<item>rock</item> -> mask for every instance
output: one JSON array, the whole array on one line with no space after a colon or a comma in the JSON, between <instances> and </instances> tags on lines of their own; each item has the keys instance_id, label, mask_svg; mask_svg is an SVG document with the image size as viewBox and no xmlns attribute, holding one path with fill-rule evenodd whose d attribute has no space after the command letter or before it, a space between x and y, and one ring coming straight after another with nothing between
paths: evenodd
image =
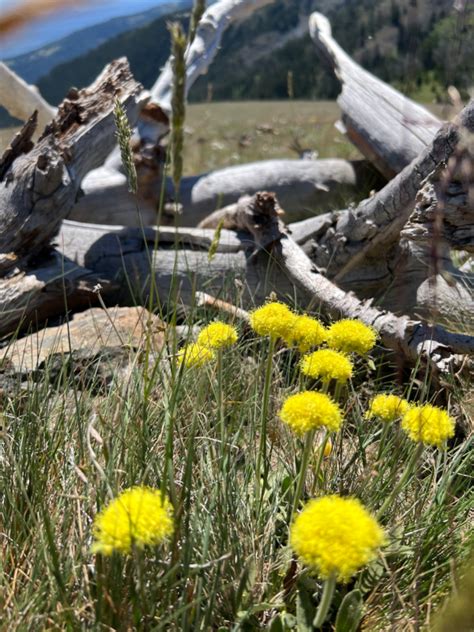
<instances>
[{"instance_id":1,"label":"rock","mask_svg":"<svg viewBox=\"0 0 474 632\"><path fill-rule=\"evenodd\" d=\"M117 353L123 357L131 350L139 350L143 348L148 334L150 337L153 354L159 352L163 345L165 324L157 317L142 307L117 307L107 309L93 308L75 315L70 322L54 327L47 327L35 333L19 339L0 351L0 367L8 367L8 372L27 373L45 368L47 357L54 355L54 365L62 362L62 357L67 354L76 359L82 364L89 358L96 363L100 360L101 352L104 351L104 358L117 357ZM109 351L115 349L111 357Z\"/></svg>"}]
</instances>

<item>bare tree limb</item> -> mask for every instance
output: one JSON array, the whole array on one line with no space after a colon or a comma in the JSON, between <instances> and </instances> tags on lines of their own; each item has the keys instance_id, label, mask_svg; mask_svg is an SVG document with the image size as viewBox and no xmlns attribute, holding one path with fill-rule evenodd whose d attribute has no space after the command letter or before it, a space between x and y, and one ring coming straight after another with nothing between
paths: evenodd
<instances>
[{"instance_id":1,"label":"bare tree limb","mask_svg":"<svg viewBox=\"0 0 474 632\"><path fill-rule=\"evenodd\" d=\"M399 172L415 158L430 143L442 123L426 109L412 101L393 88L363 69L346 54L332 36L330 23L326 17L316 12L310 16L309 22L310 34L320 54L342 83L342 92L338 99L343 115L342 119L349 138L368 159L389 179Z\"/></svg>"},{"instance_id":2,"label":"bare tree limb","mask_svg":"<svg viewBox=\"0 0 474 632\"><path fill-rule=\"evenodd\" d=\"M246 17L256 10L273 2L275 0L219 0L208 8L201 17L193 40L186 53L186 94L200 75L205 74L218 51L223 33L232 22ZM169 59L151 90L152 101L158 104L168 115L171 107L171 94L172 78L171 61Z\"/></svg>"},{"instance_id":3,"label":"bare tree limb","mask_svg":"<svg viewBox=\"0 0 474 632\"><path fill-rule=\"evenodd\" d=\"M4 64L0 61L0 104L7 109L10 114L24 121L30 118L35 110L38 112L38 125L41 130L52 120L57 110L49 104L40 94L36 87L28 84L11 70Z\"/></svg>"},{"instance_id":4,"label":"bare tree limb","mask_svg":"<svg viewBox=\"0 0 474 632\"><path fill-rule=\"evenodd\" d=\"M182 178L179 199L182 212L181 224L194 227L216 209L226 205L236 203L243 194L251 195L261 190L270 190L276 193L289 222L332 208L338 208L347 197L360 197L367 194L380 179L367 161L348 161L340 159L319 160L273 160L233 166L205 174ZM138 193L138 205L141 215L141 220L137 213L137 202L128 192L126 177L106 165L89 173L81 184L84 195L73 208L70 218L78 221L127 225L154 224L157 220L157 206L163 181L159 168L138 164L137 169L139 182ZM166 198L172 200L174 196L174 189L171 179L166 179ZM161 223L175 223L175 216L164 214Z\"/></svg>"}]
</instances>

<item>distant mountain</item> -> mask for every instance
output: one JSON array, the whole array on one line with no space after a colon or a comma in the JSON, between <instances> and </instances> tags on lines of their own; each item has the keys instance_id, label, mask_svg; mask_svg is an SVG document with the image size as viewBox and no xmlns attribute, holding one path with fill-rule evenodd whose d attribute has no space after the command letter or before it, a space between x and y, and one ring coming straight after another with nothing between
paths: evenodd
<instances>
[{"instance_id":1,"label":"distant mountain","mask_svg":"<svg viewBox=\"0 0 474 632\"><path fill-rule=\"evenodd\" d=\"M455 10L453 0L277 0L273 4L253 14L243 22L232 25L224 34L221 49L206 74L197 81L190 93L190 101L287 98L290 83L293 96L298 99L309 98L320 99L335 98L339 91L338 83L320 60L308 33L307 25L310 12L317 10L328 16L332 24L334 36L344 49L368 70L420 101L429 101L446 98L446 87L454 84L465 97L474 82L474 18L473 3L467 3L464 14ZM49 73L38 80L37 84L43 96L56 105L73 85L79 88L89 84L109 60L126 55L135 76L146 88L151 87L169 54L168 20L181 20L187 29L189 11L182 11L160 17L141 26L118 34L78 57L55 66ZM88 37L91 29L87 29L81 37Z\"/></svg>"},{"instance_id":2,"label":"distant mountain","mask_svg":"<svg viewBox=\"0 0 474 632\"><path fill-rule=\"evenodd\" d=\"M200 78L191 91L191 100L201 101L211 97L216 100L261 99L279 99L288 97L289 72L294 98L333 98L339 93L339 84L320 61L306 28L302 33L302 25L306 25L309 14L317 9L330 19L334 36L341 46L366 69L415 98L424 101L446 98L446 87L454 84L465 96L474 83L474 3L466 3L466 11L461 13L453 9L453 0L282 0L252 15L245 23L232 26L224 35L221 50L206 75Z\"/></svg>"},{"instance_id":3,"label":"distant mountain","mask_svg":"<svg viewBox=\"0 0 474 632\"><path fill-rule=\"evenodd\" d=\"M96 48L117 35L139 28L159 17L191 6L193 0L171 0L166 3L141 13L114 18L102 23L82 29L37 50L6 60L7 65L29 83L35 83L54 68L61 64L82 56L91 50Z\"/></svg>"}]
</instances>

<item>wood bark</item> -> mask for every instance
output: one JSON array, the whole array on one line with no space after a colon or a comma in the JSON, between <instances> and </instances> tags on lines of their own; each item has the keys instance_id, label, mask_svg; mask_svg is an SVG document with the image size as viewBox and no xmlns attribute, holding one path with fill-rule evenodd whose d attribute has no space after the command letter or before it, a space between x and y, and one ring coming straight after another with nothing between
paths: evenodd
<instances>
[{"instance_id":1,"label":"wood bark","mask_svg":"<svg viewBox=\"0 0 474 632\"><path fill-rule=\"evenodd\" d=\"M366 71L350 58L333 38L329 21L323 14L315 12L310 17L309 24L310 34L322 58L336 75L342 85L342 92L338 99L342 112L342 122L349 138L367 158L372 161L385 177L389 179L399 172L415 158L432 141L442 122L425 108L412 101L393 88Z\"/></svg>"},{"instance_id":2,"label":"wood bark","mask_svg":"<svg viewBox=\"0 0 474 632\"><path fill-rule=\"evenodd\" d=\"M125 58L111 63L88 89L71 92L59 107L58 113L34 147L21 155L13 155L8 151L0 160L0 226L0 274L23 266L24 262L38 254L57 232L61 223L74 205L82 178L93 168L101 164L114 145L114 99L119 99L131 119L136 119L140 108L141 86L133 79Z\"/></svg>"}]
</instances>

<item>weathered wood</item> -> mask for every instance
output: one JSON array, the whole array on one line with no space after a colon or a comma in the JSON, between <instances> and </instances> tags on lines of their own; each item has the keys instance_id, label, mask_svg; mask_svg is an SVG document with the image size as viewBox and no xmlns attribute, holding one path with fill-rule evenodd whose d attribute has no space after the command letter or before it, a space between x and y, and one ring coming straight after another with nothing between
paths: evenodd
<instances>
[{"instance_id":1,"label":"weathered wood","mask_svg":"<svg viewBox=\"0 0 474 632\"><path fill-rule=\"evenodd\" d=\"M250 195L262 190L274 191L286 213L286 220L290 222L333 208L338 208L348 197L359 199L368 194L375 184L381 184L381 180L366 161L348 161L340 159L319 160L271 160L235 166L217 170L208 174L183 178L180 188L179 202L182 210L181 225L195 226L217 208L237 202L242 195ZM103 224L117 224L133 226L156 224L157 219L157 208L163 181L159 170L138 171L139 187L137 201L129 194L125 175L104 166L89 173L82 182L83 195L71 211L70 218L79 221ZM171 179L166 179L165 199L172 200L174 196L174 186ZM160 220L162 224L175 224L175 216L165 213Z\"/></svg>"},{"instance_id":2,"label":"weathered wood","mask_svg":"<svg viewBox=\"0 0 474 632\"><path fill-rule=\"evenodd\" d=\"M234 21L246 18L255 11L273 2L275 0L219 0L208 8L201 17L193 40L186 52L185 58L186 64L186 96L198 77L205 73L212 62L219 49L222 36L226 28ZM172 69L171 60L169 59L151 90L152 100L160 106L165 112L169 113L171 106Z\"/></svg>"},{"instance_id":3,"label":"weathered wood","mask_svg":"<svg viewBox=\"0 0 474 632\"><path fill-rule=\"evenodd\" d=\"M52 120L56 113L56 109L49 104L41 95L35 86L29 85L21 78L4 64L0 61L0 104L12 115L24 121L30 118L35 110L38 112L38 124L41 131Z\"/></svg>"},{"instance_id":4,"label":"weathered wood","mask_svg":"<svg viewBox=\"0 0 474 632\"><path fill-rule=\"evenodd\" d=\"M350 58L332 37L330 24L327 18L316 11L310 17L309 24L310 34L321 56L342 83L342 92L338 99L343 114L342 120L349 138L368 159L389 179L399 172L415 158L429 144L440 127L442 122L425 108L415 103L362 68Z\"/></svg>"},{"instance_id":5,"label":"weathered wood","mask_svg":"<svg viewBox=\"0 0 474 632\"><path fill-rule=\"evenodd\" d=\"M140 106L141 87L132 77L126 60L122 59L111 63L89 88L73 92L61 103L58 113L33 149L15 160L4 173L0 185L0 273L22 265L22 260L35 256L57 232L62 221L68 214L75 202L81 180L87 172L101 163L115 144L113 108L115 99L119 99L132 120L136 119Z\"/></svg>"},{"instance_id":6,"label":"weathered wood","mask_svg":"<svg viewBox=\"0 0 474 632\"><path fill-rule=\"evenodd\" d=\"M360 271L369 261L372 266L374 261L386 262L388 250L398 243L401 230L408 220L415 206L417 193L423 186L428 178L438 179L443 167L458 150L458 146L466 134L474 134L474 100L471 100L454 122L447 124L438 132L430 145L409 165L380 191L354 208L331 214L320 219L312 235L310 231L306 232L305 248L311 252L311 258L319 270L339 284L344 284L360 275ZM295 228L300 236L305 232L303 223ZM465 211L472 214L472 203ZM466 187L472 186L468 180Z\"/></svg>"}]
</instances>

